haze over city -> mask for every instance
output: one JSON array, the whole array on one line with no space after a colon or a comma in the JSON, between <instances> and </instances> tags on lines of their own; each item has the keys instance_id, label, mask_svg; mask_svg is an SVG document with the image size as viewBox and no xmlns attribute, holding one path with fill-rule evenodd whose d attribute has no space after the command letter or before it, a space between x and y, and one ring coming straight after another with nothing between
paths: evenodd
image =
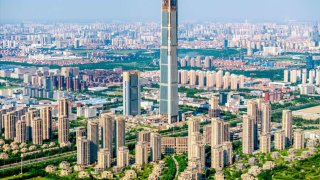
<instances>
[{"instance_id":1,"label":"haze over city","mask_svg":"<svg viewBox=\"0 0 320 180\"><path fill-rule=\"evenodd\" d=\"M85 22L100 21L104 22L109 21L160 21L160 16L158 10L162 4L157 0L66 0L27 0L0 0L0 20L3 22L37 21L46 22ZM292 20L301 21L318 21L320 17L319 9L320 5L320 0L308 0L307 2L302 0L269 0L265 1L249 0L184 0L179 3L179 20L188 22L197 21L242 21L246 20L263 22L268 21L280 22Z\"/></svg>"},{"instance_id":2,"label":"haze over city","mask_svg":"<svg viewBox=\"0 0 320 180\"><path fill-rule=\"evenodd\" d=\"M132 0L0 0L0 179L18 180L22 179L39 180L63 179L166 180L238 180L320 179L320 65L319 0Z\"/></svg>"}]
</instances>

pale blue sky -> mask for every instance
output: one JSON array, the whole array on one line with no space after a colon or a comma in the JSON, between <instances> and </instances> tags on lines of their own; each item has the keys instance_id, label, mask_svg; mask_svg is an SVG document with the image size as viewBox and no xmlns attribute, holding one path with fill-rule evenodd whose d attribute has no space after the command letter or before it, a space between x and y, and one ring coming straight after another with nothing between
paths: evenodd
<instances>
[{"instance_id":1,"label":"pale blue sky","mask_svg":"<svg viewBox=\"0 0 320 180\"><path fill-rule=\"evenodd\" d=\"M4 22L9 20L18 22L21 21L66 21L73 22L96 21L158 21L160 18L160 12L161 0L0 0L0 20ZM320 21L320 0L179 0L179 17L181 21L242 21L246 19L250 21L284 21L288 20L309 21Z\"/></svg>"}]
</instances>

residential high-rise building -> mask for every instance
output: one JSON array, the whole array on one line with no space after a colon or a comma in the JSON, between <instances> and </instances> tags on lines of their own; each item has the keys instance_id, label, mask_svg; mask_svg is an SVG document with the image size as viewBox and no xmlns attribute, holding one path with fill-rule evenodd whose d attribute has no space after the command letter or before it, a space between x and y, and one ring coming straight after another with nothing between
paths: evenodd
<instances>
[{"instance_id":1,"label":"residential high-rise building","mask_svg":"<svg viewBox=\"0 0 320 180\"><path fill-rule=\"evenodd\" d=\"M4 127L4 117L6 113L7 110L5 109L1 109L0 112L0 134L4 133L2 131L2 130Z\"/></svg>"},{"instance_id":2,"label":"residential high-rise building","mask_svg":"<svg viewBox=\"0 0 320 180\"><path fill-rule=\"evenodd\" d=\"M206 84L207 88L214 88L216 82L216 78L215 75L216 77L216 72L212 71L208 71L206 75Z\"/></svg>"},{"instance_id":3,"label":"residential high-rise building","mask_svg":"<svg viewBox=\"0 0 320 180\"><path fill-rule=\"evenodd\" d=\"M110 150L111 154L111 157L113 157L113 150L112 146L113 140L113 117L107 114L102 114L101 117L100 121L101 125L101 129L102 135L101 134L102 140L102 148L106 148L106 149Z\"/></svg>"},{"instance_id":4,"label":"residential high-rise building","mask_svg":"<svg viewBox=\"0 0 320 180\"><path fill-rule=\"evenodd\" d=\"M194 116L189 119L187 123L188 123L188 158L191 158L191 147L192 149L191 142L191 135L192 137L193 133L198 132L199 134L200 130L200 121L199 117Z\"/></svg>"},{"instance_id":5,"label":"residential high-rise building","mask_svg":"<svg viewBox=\"0 0 320 180\"><path fill-rule=\"evenodd\" d=\"M188 145L188 158L189 160L193 158L199 158L198 153L196 148L198 147L196 147L200 142L201 144L203 137L202 139L202 134L199 132L192 132L191 135L188 135L189 144Z\"/></svg>"},{"instance_id":6,"label":"residential high-rise building","mask_svg":"<svg viewBox=\"0 0 320 180\"><path fill-rule=\"evenodd\" d=\"M254 121L252 117L250 116L244 115L243 118L243 125L242 130L243 128L242 137L242 152L245 154L252 154L254 150Z\"/></svg>"},{"instance_id":7,"label":"residential high-rise building","mask_svg":"<svg viewBox=\"0 0 320 180\"><path fill-rule=\"evenodd\" d=\"M211 68L211 62L212 62L210 58L211 57L206 57L204 63L204 68L208 69Z\"/></svg>"},{"instance_id":8,"label":"residential high-rise building","mask_svg":"<svg viewBox=\"0 0 320 180\"><path fill-rule=\"evenodd\" d=\"M138 71L125 71L127 72L123 72L123 115L129 116L130 115L134 115L132 116L139 115L140 113L140 108L141 110L140 103L140 85L139 81L140 77L140 72Z\"/></svg>"},{"instance_id":9,"label":"residential high-rise building","mask_svg":"<svg viewBox=\"0 0 320 180\"><path fill-rule=\"evenodd\" d=\"M136 146L135 147L135 160L137 161L135 161L137 165L143 165L148 163L148 153L147 149L148 147L148 143L146 142L137 142Z\"/></svg>"},{"instance_id":10,"label":"residential high-rise building","mask_svg":"<svg viewBox=\"0 0 320 180\"><path fill-rule=\"evenodd\" d=\"M116 152L119 147L125 146L125 122L126 118L121 116L117 117L116 118L116 129L115 127L116 133L115 133L116 135Z\"/></svg>"},{"instance_id":11,"label":"residential high-rise building","mask_svg":"<svg viewBox=\"0 0 320 180\"><path fill-rule=\"evenodd\" d=\"M296 149L303 149L305 147L304 132L302 129L298 129L294 131L294 137L293 142L294 140L293 147Z\"/></svg>"},{"instance_id":12,"label":"residential high-rise building","mask_svg":"<svg viewBox=\"0 0 320 180\"><path fill-rule=\"evenodd\" d=\"M178 14L177 12L178 8L177 4L177 0L162 0L162 25L161 23L162 39L160 52L160 110L160 114L164 116L168 119L168 124L174 123L178 121L178 112L179 108L178 103L178 74L177 65L178 41L177 37L178 31L177 32L178 24Z\"/></svg>"},{"instance_id":13,"label":"residential high-rise building","mask_svg":"<svg viewBox=\"0 0 320 180\"><path fill-rule=\"evenodd\" d=\"M5 139L10 140L8 139L14 140L14 138L16 134L15 123L16 125L16 117L13 112L12 114L11 112L9 113L8 113L4 115L3 114L4 128Z\"/></svg>"},{"instance_id":14,"label":"residential high-rise building","mask_svg":"<svg viewBox=\"0 0 320 180\"><path fill-rule=\"evenodd\" d=\"M271 137L270 133L262 133L260 137L260 152L265 153L271 152Z\"/></svg>"},{"instance_id":15,"label":"residential high-rise building","mask_svg":"<svg viewBox=\"0 0 320 180\"><path fill-rule=\"evenodd\" d=\"M261 117L261 112L259 111L259 107L260 101L258 102L255 100L249 100L247 103L247 113L248 117L250 117L253 121L253 130L254 132L253 137L254 141L253 141L255 150L256 149L258 149L258 122L260 121Z\"/></svg>"},{"instance_id":16,"label":"residential high-rise building","mask_svg":"<svg viewBox=\"0 0 320 180\"><path fill-rule=\"evenodd\" d=\"M161 135L158 133L151 133L150 148L151 146L150 150L151 156L151 161L155 162L161 160Z\"/></svg>"},{"instance_id":17,"label":"residential high-rise building","mask_svg":"<svg viewBox=\"0 0 320 180\"><path fill-rule=\"evenodd\" d=\"M90 144L89 143L90 149L90 164L91 164L97 161L97 155L99 147L99 127L98 123L90 121L88 121L87 128L87 140L88 140Z\"/></svg>"},{"instance_id":18,"label":"residential high-rise building","mask_svg":"<svg viewBox=\"0 0 320 180\"><path fill-rule=\"evenodd\" d=\"M151 136L151 132L148 130L144 130L146 131L140 131L138 134L138 141L144 142L148 142L149 144Z\"/></svg>"},{"instance_id":19,"label":"residential high-rise building","mask_svg":"<svg viewBox=\"0 0 320 180\"><path fill-rule=\"evenodd\" d=\"M203 131L204 141L207 146L211 146L212 140L212 125L207 125L203 127Z\"/></svg>"},{"instance_id":20,"label":"residential high-rise building","mask_svg":"<svg viewBox=\"0 0 320 180\"><path fill-rule=\"evenodd\" d=\"M320 84L320 72L318 68L316 71L316 76L315 78L316 84L314 85L319 86Z\"/></svg>"},{"instance_id":21,"label":"residential high-rise building","mask_svg":"<svg viewBox=\"0 0 320 180\"><path fill-rule=\"evenodd\" d=\"M26 141L26 125L25 121L23 121L19 120L16 124L16 133L15 142L20 143L25 143Z\"/></svg>"},{"instance_id":22,"label":"residential high-rise building","mask_svg":"<svg viewBox=\"0 0 320 180\"><path fill-rule=\"evenodd\" d=\"M190 147L191 145L190 151L191 149L190 155L188 158L188 164L190 164L190 163L197 166L199 170L199 172L202 172L204 170L205 164L205 146L203 141L203 137L201 133L199 132L193 132L190 138L190 136L188 137L192 140L190 140Z\"/></svg>"},{"instance_id":23,"label":"residential high-rise building","mask_svg":"<svg viewBox=\"0 0 320 180\"><path fill-rule=\"evenodd\" d=\"M196 84L196 71L192 70L190 71L189 72L189 83L191 86L195 86Z\"/></svg>"},{"instance_id":24,"label":"residential high-rise building","mask_svg":"<svg viewBox=\"0 0 320 180\"><path fill-rule=\"evenodd\" d=\"M26 114L26 140L31 140L32 138L32 130L31 123L34 118L39 116L38 110L34 108L29 108L28 112Z\"/></svg>"},{"instance_id":25,"label":"residential high-rise building","mask_svg":"<svg viewBox=\"0 0 320 180\"><path fill-rule=\"evenodd\" d=\"M205 84L205 72L201 71L197 71L198 79L198 88L203 88Z\"/></svg>"},{"instance_id":26,"label":"residential high-rise building","mask_svg":"<svg viewBox=\"0 0 320 180\"><path fill-rule=\"evenodd\" d=\"M244 75L240 75L239 78L239 87L240 89L245 87L245 76Z\"/></svg>"},{"instance_id":27,"label":"residential high-rise building","mask_svg":"<svg viewBox=\"0 0 320 180\"><path fill-rule=\"evenodd\" d=\"M220 117L219 99L220 98L216 96L212 96L210 100L209 101L210 108L209 111L209 117L212 118Z\"/></svg>"},{"instance_id":28,"label":"residential high-rise building","mask_svg":"<svg viewBox=\"0 0 320 180\"><path fill-rule=\"evenodd\" d=\"M297 70L296 69L292 69L290 72L290 82L293 83L297 83Z\"/></svg>"},{"instance_id":29,"label":"residential high-rise building","mask_svg":"<svg viewBox=\"0 0 320 180\"><path fill-rule=\"evenodd\" d=\"M65 116L60 116L62 117L58 117L58 141L60 145L60 146L64 146L64 145L68 144L69 140L69 121L67 117Z\"/></svg>"},{"instance_id":30,"label":"residential high-rise building","mask_svg":"<svg viewBox=\"0 0 320 180\"><path fill-rule=\"evenodd\" d=\"M224 141L224 122L221 120L217 118L213 118L211 121L212 129L211 143L211 147L214 148L215 146L222 145Z\"/></svg>"},{"instance_id":31,"label":"residential high-rise building","mask_svg":"<svg viewBox=\"0 0 320 180\"><path fill-rule=\"evenodd\" d=\"M31 123L32 125L32 142L33 144L42 145L43 143L43 134L42 119L40 118L36 118L34 119L33 119Z\"/></svg>"},{"instance_id":32,"label":"residential high-rise building","mask_svg":"<svg viewBox=\"0 0 320 180\"><path fill-rule=\"evenodd\" d=\"M84 136L86 136L86 128L84 127L78 127L75 129L76 133L76 146L78 147L77 141L78 143L77 139L80 137L81 138Z\"/></svg>"},{"instance_id":33,"label":"residential high-rise building","mask_svg":"<svg viewBox=\"0 0 320 180\"><path fill-rule=\"evenodd\" d=\"M223 89L225 90L229 89L230 85L230 74L227 72L223 78Z\"/></svg>"},{"instance_id":34,"label":"residential high-rise building","mask_svg":"<svg viewBox=\"0 0 320 180\"><path fill-rule=\"evenodd\" d=\"M188 82L188 71L186 70L181 70L181 72L180 81L182 85L186 85Z\"/></svg>"},{"instance_id":35,"label":"residential high-rise building","mask_svg":"<svg viewBox=\"0 0 320 180\"><path fill-rule=\"evenodd\" d=\"M107 149L100 149L98 152L98 167L104 170L111 167L111 152Z\"/></svg>"},{"instance_id":36,"label":"residential high-rise building","mask_svg":"<svg viewBox=\"0 0 320 180\"><path fill-rule=\"evenodd\" d=\"M74 77L79 76L79 67L62 67L61 70L61 75L65 77Z\"/></svg>"},{"instance_id":37,"label":"residential high-rise building","mask_svg":"<svg viewBox=\"0 0 320 180\"><path fill-rule=\"evenodd\" d=\"M117 167L121 168L124 167L128 166L129 164L129 151L127 147L123 146L124 147L119 147L117 151Z\"/></svg>"},{"instance_id":38,"label":"residential high-rise building","mask_svg":"<svg viewBox=\"0 0 320 180\"><path fill-rule=\"evenodd\" d=\"M285 136L285 142L287 143L285 143L287 147L291 146L292 142L292 111L288 110L283 110L282 119L282 130L284 130Z\"/></svg>"},{"instance_id":39,"label":"residential high-rise building","mask_svg":"<svg viewBox=\"0 0 320 180\"><path fill-rule=\"evenodd\" d=\"M238 76L233 74L232 74L230 78L231 78L231 90L237 90L238 88Z\"/></svg>"},{"instance_id":40,"label":"residential high-rise building","mask_svg":"<svg viewBox=\"0 0 320 180\"><path fill-rule=\"evenodd\" d=\"M62 98L64 99L60 99L58 103L58 117L64 117L69 118L69 113L70 113L69 111L70 107L69 105L70 103L68 99Z\"/></svg>"},{"instance_id":41,"label":"residential high-rise building","mask_svg":"<svg viewBox=\"0 0 320 180\"><path fill-rule=\"evenodd\" d=\"M232 144L229 140L229 142L224 142L222 147L224 152L223 153L223 158L224 164L225 166L230 165L233 163L233 149Z\"/></svg>"},{"instance_id":42,"label":"residential high-rise building","mask_svg":"<svg viewBox=\"0 0 320 180\"><path fill-rule=\"evenodd\" d=\"M301 81L302 79L302 84L306 84L307 82L307 69L303 69L302 72L302 78Z\"/></svg>"},{"instance_id":43,"label":"residential high-rise building","mask_svg":"<svg viewBox=\"0 0 320 180\"><path fill-rule=\"evenodd\" d=\"M77 164L79 165L83 165L85 166L90 164L90 141L88 140L84 137L79 137L77 140L78 147L77 148Z\"/></svg>"},{"instance_id":44,"label":"residential high-rise building","mask_svg":"<svg viewBox=\"0 0 320 180\"><path fill-rule=\"evenodd\" d=\"M86 136L86 131L85 127L78 127L74 130L76 130L76 138Z\"/></svg>"},{"instance_id":45,"label":"residential high-rise building","mask_svg":"<svg viewBox=\"0 0 320 180\"><path fill-rule=\"evenodd\" d=\"M286 69L284 71L284 82L289 82L289 71L290 70Z\"/></svg>"},{"instance_id":46,"label":"residential high-rise building","mask_svg":"<svg viewBox=\"0 0 320 180\"><path fill-rule=\"evenodd\" d=\"M223 132L224 132L223 135L223 141L225 142L230 141L230 124L225 122L224 121L224 125L223 129L224 127Z\"/></svg>"},{"instance_id":47,"label":"residential high-rise building","mask_svg":"<svg viewBox=\"0 0 320 180\"><path fill-rule=\"evenodd\" d=\"M284 130L280 130L280 131L275 132L274 136L274 140L275 142L274 141L275 149L278 150L284 150L285 148L285 132Z\"/></svg>"},{"instance_id":48,"label":"residential high-rise building","mask_svg":"<svg viewBox=\"0 0 320 180\"><path fill-rule=\"evenodd\" d=\"M43 139L46 140L51 139L52 133L52 111L50 107L45 107L40 110L40 118L41 118L43 122L42 121L43 131Z\"/></svg>"},{"instance_id":49,"label":"residential high-rise building","mask_svg":"<svg viewBox=\"0 0 320 180\"><path fill-rule=\"evenodd\" d=\"M315 70L313 69L309 71L309 84L314 84L315 76Z\"/></svg>"},{"instance_id":50,"label":"residential high-rise building","mask_svg":"<svg viewBox=\"0 0 320 180\"><path fill-rule=\"evenodd\" d=\"M270 112L271 114L271 106L269 102L263 102L261 106L261 116L262 120L261 127L261 132L264 133L270 133L270 129L271 117Z\"/></svg>"},{"instance_id":51,"label":"residential high-rise building","mask_svg":"<svg viewBox=\"0 0 320 180\"><path fill-rule=\"evenodd\" d=\"M217 171L218 170L222 170L222 169L224 166L224 152L223 147L222 145L218 145L212 148L211 149L211 168L213 168Z\"/></svg>"}]
</instances>

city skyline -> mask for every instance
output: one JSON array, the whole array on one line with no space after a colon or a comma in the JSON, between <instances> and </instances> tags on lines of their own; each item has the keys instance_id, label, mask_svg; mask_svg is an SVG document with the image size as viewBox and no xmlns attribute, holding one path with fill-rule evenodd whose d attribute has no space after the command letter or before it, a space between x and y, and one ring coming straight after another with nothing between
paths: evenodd
<instances>
[{"instance_id":1,"label":"city skyline","mask_svg":"<svg viewBox=\"0 0 320 180\"><path fill-rule=\"evenodd\" d=\"M105 179L192 180L213 179L217 180L286 179L314 179L320 177L320 113L320 41L319 24L309 21L277 23L293 17L318 20L318 4L313 0L304 3L300 0L273 0L261 2L250 0L227 0L220 2L209 0L129 0L105 1L63 0L49 1L31 0L26 2L21 0L0 0L0 177L7 179ZM190 21L197 19L214 21L220 18L230 19L248 19L241 22L193 22L181 23L184 19ZM47 19L48 22L30 22L6 23L5 17L19 18L36 20ZM269 23L251 23L246 16L256 19L272 19ZM114 22L81 23L95 17L105 22L109 17ZM145 19L161 19L161 21L141 23ZM82 22L71 22L73 17ZM117 19L127 20L135 22L122 22Z\"/></svg>"},{"instance_id":2,"label":"city skyline","mask_svg":"<svg viewBox=\"0 0 320 180\"><path fill-rule=\"evenodd\" d=\"M73 0L67 1L58 0L53 3L46 1L33 0L29 1L15 0L17 1L0 0L0 23L13 22L22 22L26 21L43 22L94 22L98 21L102 22L115 21L138 21L142 22L151 21L160 21L161 17L157 10L161 7L161 2L154 0L150 1L146 0L131 1L125 0L120 0L115 2L98 0L88 3L82 0L78 1ZM307 3L297 0L292 1L288 0L280 1L273 0L266 2L259 2L259 4L252 0L237 1L231 0L221 2L217 2L208 0L202 0L199 4L190 0L186 0L179 3L179 21L185 22L204 21L226 21L230 22L246 20L256 22L261 22L272 21L279 22L295 20L298 21L309 21L314 22L320 20L320 13L317 13L317 9L320 5L320 2L316 0L311 0Z\"/></svg>"}]
</instances>

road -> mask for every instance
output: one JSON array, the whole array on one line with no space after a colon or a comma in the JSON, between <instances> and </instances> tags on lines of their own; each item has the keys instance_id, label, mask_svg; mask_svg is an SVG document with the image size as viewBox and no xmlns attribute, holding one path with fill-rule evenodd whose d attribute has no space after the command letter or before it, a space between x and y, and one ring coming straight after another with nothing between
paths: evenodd
<instances>
[{"instance_id":1,"label":"road","mask_svg":"<svg viewBox=\"0 0 320 180\"><path fill-rule=\"evenodd\" d=\"M25 165L34 164L42 162L49 160L50 160L66 157L73 155L76 155L76 151L70 151L72 152L68 152L61 154L54 155L46 157L43 157L35 159L23 161L22 164ZM0 166L0 171L3 170L4 170L17 167L17 166L21 166L21 162L17 163L14 163L2 166Z\"/></svg>"},{"instance_id":2,"label":"road","mask_svg":"<svg viewBox=\"0 0 320 180\"><path fill-rule=\"evenodd\" d=\"M179 164L173 155L172 157L174 161L176 166L176 170L175 179L177 179L179 172Z\"/></svg>"}]
</instances>

